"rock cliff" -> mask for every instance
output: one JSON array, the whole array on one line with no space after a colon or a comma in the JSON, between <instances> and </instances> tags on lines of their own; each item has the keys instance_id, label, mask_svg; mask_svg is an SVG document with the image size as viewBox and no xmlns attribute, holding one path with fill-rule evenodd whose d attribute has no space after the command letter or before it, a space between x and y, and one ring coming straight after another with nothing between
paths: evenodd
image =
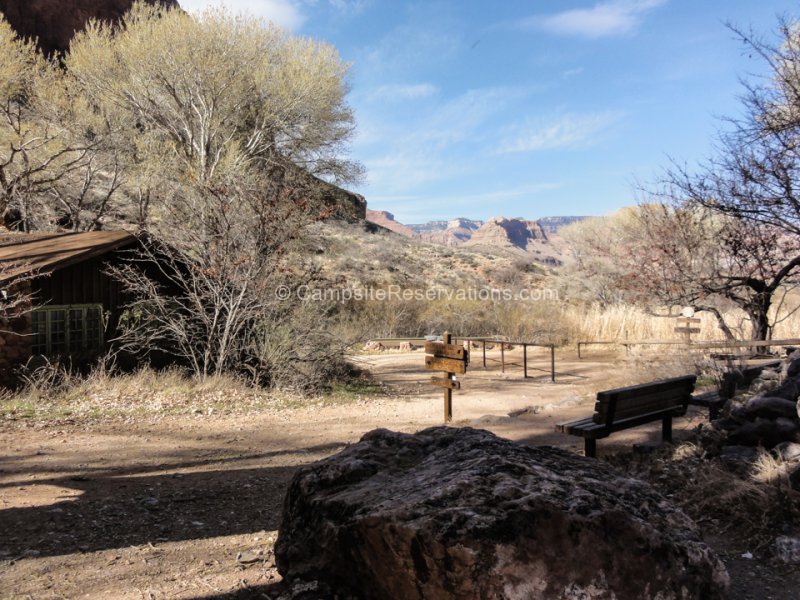
<instances>
[{"instance_id":1,"label":"rock cliff","mask_svg":"<svg viewBox=\"0 0 800 600\"><path fill-rule=\"evenodd\" d=\"M366 219L371 222L409 238L414 236L414 231L409 227L395 220L395 218L393 214L386 211L379 211L367 209L366 214Z\"/></svg>"},{"instance_id":2,"label":"rock cliff","mask_svg":"<svg viewBox=\"0 0 800 600\"><path fill-rule=\"evenodd\" d=\"M134 0L0 0L0 12L17 32L24 37L38 40L38 46L47 56L65 53L74 34L83 28L88 21L93 18L111 21L115 21L122 17L131 7ZM151 3L157 3L167 6L179 6L176 0L145 0Z\"/></svg>"},{"instance_id":3,"label":"rock cliff","mask_svg":"<svg viewBox=\"0 0 800 600\"><path fill-rule=\"evenodd\" d=\"M464 245L468 246L515 247L526 251L532 241L547 241L547 236L541 225L536 221L530 221L519 219L510 219L502 217L496 217L489 220L478 229Z\"/></svg>"}]
</instances>

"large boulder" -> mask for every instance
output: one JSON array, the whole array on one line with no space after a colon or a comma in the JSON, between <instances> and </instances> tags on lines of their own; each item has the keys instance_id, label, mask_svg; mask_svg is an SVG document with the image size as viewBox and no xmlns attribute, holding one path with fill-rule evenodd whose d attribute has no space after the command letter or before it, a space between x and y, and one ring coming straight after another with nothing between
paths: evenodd
<instances>
[{"instance_id":1,"label":"large boulder","mask_svg":"<svg viewBox=\"0 0 800 600\"><path fill-rule=\"evenodd\" d=\"M797 417L797 408L795 400L788 400L784 398L767 396L749 398L743 407L746 418L754 420L759 417L764 418L775 418L782 417L792 419Z\"/></svg>"},{"instance_id":2,"label":"large boulder","mask_svg":"<svg viewBox=\"0 0 800 600\"><path fill-rule=\"evenodd\" d=\"M287 581L320 581L332 589L364 599L565 599L724 598L728 581L726 569L701 538L695 525L682 511L643 482L622 475L604 463L550 447L528 448L479 429L435 427L412 435L378 429L367 434L357 444L332 457L300 469L288 489L276 547L277 568Z\"/></svg>"},{"instance_id":3,"label":"large boulder","mask_svg":"<svg viewBox=\"0 0 800 600\"><path fill-rule=\"evenodd\" d=\"M768 396L782 398L795 402L797 401L800 394L800 386L795 379L790 379L785 381L782 385L769 392Z\"/></svg>"},{"instance_id":4,"label":"large boulder","mask_svg":"<svg viewBox=\"0 0 800 600\"><path fill-rule=\"evenodd\" d=\"M746 422L728 434L727 443L732 445L753 446L762 446L766 449L770 449L785 441L796 441L798 436L798 424L796 419L787 419L781 417L773 420L761 418L757 418L754 422Z\"/></svg>"}]
</instances>

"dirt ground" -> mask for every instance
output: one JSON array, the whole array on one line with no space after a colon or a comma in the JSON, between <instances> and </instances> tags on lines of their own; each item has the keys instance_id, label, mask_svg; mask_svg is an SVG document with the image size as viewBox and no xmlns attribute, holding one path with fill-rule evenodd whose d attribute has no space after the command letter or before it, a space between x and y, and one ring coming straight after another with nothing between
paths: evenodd
<instances>
[{"instance_id":1,"label":"dirt ground","mask_svg":"<svg viewBox=\"0 0 800 600\"><path fill-rule=\"evenodd\" d=\"M387 386L387 394L331 406L317 406L230 416L209 415L137 417L30 423L23 420L0 422L0 598L76 598L129 599L257 597L279 578L272 555L285 490L296 467L329 456L378 426L408 432L443 423L442 391L429 385L422 352L377 354L359 357L358 362ZM454 398L454 425L479 427L527 444L554 444L581 452L581 441L554 432L554 423L590 414L596 390L654 379L652 363L596 355L580 361L574 356L558 356L556 382L550 382L549 356L531 349L531 378L522 379L519 350L506 354L510 364L503 374L495 361L485 370L477 358ZM765 560L740 558L749 548L718 540L712 543L732 568L736 598L795 598L800 579L771 565ZM660 424L624 432L598 444L600 454L658 440ZM695 409L676 423L676 439L707 418Z\"/></svg>"}]
</instances>

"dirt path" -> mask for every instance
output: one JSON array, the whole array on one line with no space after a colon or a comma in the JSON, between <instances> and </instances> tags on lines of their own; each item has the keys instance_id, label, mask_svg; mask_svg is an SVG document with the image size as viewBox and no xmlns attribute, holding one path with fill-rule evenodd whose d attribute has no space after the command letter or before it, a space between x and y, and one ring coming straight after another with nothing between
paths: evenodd
<instances>
[{"instance_id":1,"label":"dirt path","mask_svg":"<svg viewBox=\"0 0 800 600\"><path fill-rule=\"evenodd\" d=\"M285 490L296 467L333 454L377 426L410 432L442 423L442 394L426 383L430 375L421 368L422 353L369 355L358 359L390 390L387 396L357 400L353 403L233 416L157 416L147 419L28 425L18 422L0 423L0 598L207 598L274 582L278 577L271 554ZM530 371L537 377L523 381L520 370L512 365L507 373L474 365L454 399L454 425L482 427L526 444L555 444L579 450L579 441L553 433L554 422L587 415L593 408L593 394L609 380L621 385L637 381L636 368L612 372L611 362L560 359L555 383L549 382L549 373ZM600 443L600 452L657 438L658 423ZM678 426L685 431L705 418L694 412ZM532 366L545 368L549 363L544 358ZM653 378L646 370L637 380ZM530 408L519 416L508 414Z\"/></svg>"}]
</instances>

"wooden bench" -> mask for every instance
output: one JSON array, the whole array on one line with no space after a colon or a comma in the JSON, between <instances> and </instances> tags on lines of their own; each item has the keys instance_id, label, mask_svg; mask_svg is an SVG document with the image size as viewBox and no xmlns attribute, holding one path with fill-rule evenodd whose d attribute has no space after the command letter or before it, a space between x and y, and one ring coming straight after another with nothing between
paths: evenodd
<instances>
[{"instance_id":1,"label":"wooden bench","mask_svg":"<svg viewBox=\"0 0 800 600\"><path fill-rule=\"evenodd\" d=\"M656 421L662 421L662 439L668 442L672 440L672 418L685 414L696 382L696 375L668 379L640 385L598 392L594 415L580 420L555 425L557 432L583 437L585 441L585 456L596 457L596 440L607 437L616 432Z\"/></svg>"},{"instance_id":2,"label":"wooden bench","mask_svg":"<svg viewBox=\"0 0 800 600\"><path fill-rule=\"evenodd\" d=\"M711 391L698 394L692 396L689 402L690 405L708 408L710 421L716 420L719 416L720 412L724 406L728 399L721 394L718 390Z\"/></svg>"},{"instance_id":3,"label":"wooden bench","mask_svg":"<svg viewBox=\"0 0 800 600\"><path fill-rule=\"evenodd\" d=\"M748 388L764 369L778 368L782 363L779 359L761 364L742 368L734 368L723 373L720 382L718 391L710 391L695 395L690 400L689 404L709 408L709 420L714 420L718 418L721 410L729 399L734 397L738 390Z\"/></svg>"}]
</instances>

